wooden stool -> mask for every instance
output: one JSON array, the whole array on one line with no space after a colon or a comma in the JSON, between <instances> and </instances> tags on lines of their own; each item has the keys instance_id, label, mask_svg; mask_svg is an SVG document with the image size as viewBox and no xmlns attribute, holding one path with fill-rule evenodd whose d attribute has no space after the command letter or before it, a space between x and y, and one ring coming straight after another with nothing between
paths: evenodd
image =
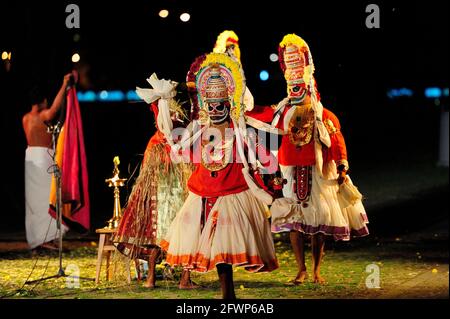
<instances>
[{"instance_id":1,"label":"wooden stool","mask_svg":"<svg viewBox=\"0 0 450 319\"><path fill-rule=\"evenodd\" d=\"M99 282L100 275L103 257L106 254L106 280L108 281L111 279L114 272L110 266L111 260L111 256L112 252L116 250L116 248L113 244L111 239L113 234L116 232L116 229L101 228L96 230L96 233L100 234L98 249L98 253L96 269L96 274L95 283L98 284ZM129 263L126 263L127 277L127 282L131 284L131 276L130 267Z\"/></svg>"}]
</instances>

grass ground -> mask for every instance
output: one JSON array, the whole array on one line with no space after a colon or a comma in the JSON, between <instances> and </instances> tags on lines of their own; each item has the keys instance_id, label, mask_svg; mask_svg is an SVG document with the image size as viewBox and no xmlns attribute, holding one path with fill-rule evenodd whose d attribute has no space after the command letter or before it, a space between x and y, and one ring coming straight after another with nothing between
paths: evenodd
<instances>
[{"instance_id":1,"label":"grass ground","mask_svg":"<svg viewBox=\"0 0 450 319\"><path fill-rule=\"evenodd\" d=\"M343 299L362 298L366 299L379 298L449 298L448 233L448 169L438 168L430 164L408 162L408 169L397 170L397 166L380 171L378 166L368 166L362 171L355 167L355 182L366 196L365 205L369 215L371 235L367 238L345 243L328 243L322 273L328 283L321 286L308 282L299 286L290 286L287 282L295 277L297 271L293 254L285 237L274 238L280 268L272 273L251 274L240 268L235 268L234 277L237 297L245 299L305 299L328 298ZM221 297L216 273L198 274L194 273L192 277L202 287L195 290L179 290L177 279L162 278L157 282L158 288L151 290L145 288L135 280L127 285L123 270L110 282L103 280L97 285L90 281L81 280L79 288L69 288L65 278L45 281L37 285L24 285L25 281L56 274L58 270L58 255L31 256L26 247L23 234L17 243L13 242L11 234L5 233L0 238L0 297L13 298L77 298L81 299L102 298L106 299L121 298L144 299L148 298L167 299L190 298L209 299ZM97 252L95 237L90 241L82 238L64 241L70 251L63 255L63 267L77 267L82 277L94 278ZM380 288L368 288L366 284L374 273L374 269L380 273ZM121 270L123 263L119 260L117 264ZM309 252L307 267L311 267ZM163 269L157 270L162 277Z\"/></svg>"},{"instance_id":2,"label":"grass ground","mask_svg":"<svg viewBox=\"0 0 450 319\"><path fill-rule=\"evenodd\" d=\"M336 298L340 299L359 298L448 298L448 253L443 249L441 240L425 244L397 242L372 244L367 242L359 244L339 244L329 243L322 272L327 281L326 285L317 285L310 282L297 286L288 285L288 281L295 277L297 271L294 258L289 245L281 239L276 244L280 268L274 272L253 274L239 268L234 269L235 288L238 298L261 299L272 298L293 299ZM215 271L205 274L193 274L193 280L202 287L195 290L178 290L177 271L174 279L159 279L157 288L152 290L145 288L134 279L131 284L126 284L121 261L116 259L119 274L111 281L102 280L98 286L90 281L81 280L78 288L67 287L66 278L60 278L41 282L37 285L23 285L35 264L36 266L30 280L58 273L58 259L56 255L43 255L38 258L30 258L29 254L20 252L2 255L0 262L0 295L10 298L74 298L78 299L93 298L128 298L187 299L220 298L220 289ZM80 271L79 276L95 278L96 247L90 246L82 246L65 253L63 259L65 267L76 265ZM366 283L374 268L379 270L380 277L379 288L367 288ZM157 272L162 275L162 267Z\"/></svg>"}]
</instances>

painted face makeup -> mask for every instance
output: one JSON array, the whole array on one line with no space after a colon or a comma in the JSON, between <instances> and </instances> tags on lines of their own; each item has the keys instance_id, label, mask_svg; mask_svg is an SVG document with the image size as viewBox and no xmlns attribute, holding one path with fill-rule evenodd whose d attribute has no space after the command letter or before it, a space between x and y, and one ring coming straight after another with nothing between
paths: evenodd
<instances>
[{"instance_id":1,"label":"painted face makeup","mask_svg":"<svg viewBox=\"0 0 450 319\"><path fill-rule=\"evenodd\" d=\"M220 124L227 120L229 115L230 104L227 100L222 102L209 102L208 105L208 114L212 123L215 124Z\"/></svg>"},{"instance_id":2,"label":"painted face makeup","mask_svg":"<svg viewBox=\"0 0 450 319\"><path fill-rule=\"evenodd\" d=\"M301 80L299 80L288 82L288 96L291 102L291 104L300 104L305 99L307 92L307 87L302 78Z\"/></svg>"}]
</instances>

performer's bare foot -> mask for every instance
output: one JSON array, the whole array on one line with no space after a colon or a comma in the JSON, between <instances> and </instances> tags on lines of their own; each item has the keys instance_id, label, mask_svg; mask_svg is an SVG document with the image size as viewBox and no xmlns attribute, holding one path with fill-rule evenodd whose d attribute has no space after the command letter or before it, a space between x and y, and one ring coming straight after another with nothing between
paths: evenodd
<instances>
[{"instance_id":1,"label":"performer's bare foot","mask_svg":"<svg viewBox=\"0 0 450 319\"><path fill-rule=\"evenodd\" d=\"M308 277L308 274L306 270L301 270L297 275L294 281L292 282L296 285L301 284L303 284Z\"/></svg>"},{"instance_id":2,"label":"performer's bare foot","mask_svg":"<svg viewBox=\"0 0 450 319\"><path fill-rule=\"evenodd\" d=\"M325 279L320 275L320 271L322 260L323 260L325 243L325 235L319 233L314 235L313 235L311 239L312 252L313 262L313 271L314 275L313 282L321 285L326 283Z\"/></svg>"},{"instance_id":3,"label":"performer's bare foot","mask_svg":"<svg viewBox=\"0 0 450 319\"><path fill-rule=\"evenodd\" d=\"M307 278L308 280L308 274L306 270L307 269L299 271L295 279L292 279L287 282L288 285L299 285L304 283Z\"/></svg>"},{"instance_id":4,"label":"performer's bare foot","mask_svg":"<svg viewBox=\"0 0 450 319\"><path fill-rule=\"evenodd\" d=\"M199 285L198 285L191 280L190 275L190 271L188 270L183 270L182 273L179 286L179 289L195 289L199 287Z\"/></svg>"},{"instance_id":5,"label":"performer's bare foot","mask_svg":"<svg viewBox=\"0 0 450 319\"><path fill-rule=\"evenodd\" d=\"M148 268L148 275L146 283L145 282L144 287L151 288L155 288L156 286L156 260L160 253L161 253L159 248L152 248L149 255Z\"/></svg>"},{"instance_id":6,"label":"performer's bare foot","mask_svg":"<svg viewBox=\"0 0 450 319\"><path fill-rule=\"evenodd\" d=\"M314 278L313 282L318 284L322 284L321 285L326 283L326 280L319 274L314 274Z\"/></svg>"},{"instance_id":7,"label":"performer's bare foot","mask_svg":"<svg viewBox=\"0 0 450 319\"><path fill-rule=\"evenodd\" d=\"M151 288L151 289L156 287L156 281L154 276L150 275L149 276L143 286L147 288Z\"/></svg>"},{"instance_id":8,"label":"performer's bare foot","mask_svg":"<svg viewBox=\"0 0 450 319\"><path fill-rule=\"evenodd\" d=\"M289 281L288 283L296 285L303 284L305 280L306 280L308 276L305 261L304 240L305 236L301 232L295 231L290 231L290 239L291 243L295 256L299 271L295 279Z\"/></svg>"}]
</instances>

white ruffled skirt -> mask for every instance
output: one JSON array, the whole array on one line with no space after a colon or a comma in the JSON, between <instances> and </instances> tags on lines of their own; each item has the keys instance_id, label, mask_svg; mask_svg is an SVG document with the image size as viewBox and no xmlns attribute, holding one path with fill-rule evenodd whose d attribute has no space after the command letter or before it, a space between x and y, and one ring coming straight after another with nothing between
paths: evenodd
<instances>
[{"instance_id":1,"label":"white ruffled skirt","mask_svg":"<svg viewBox=\"0 0 450 319\"><path fill-rule=\"evenodd\" d=\"M252 194L250 189L239 193L219 197L213 206L203 229L201 229L202 197L191 192L177 215L173 221L165 238L160 245L167 252L166 262L172 266L181 265L186 269L190 269L199 272L205 272L214 270L216 265L224 263L243 267L247 270L253 272L272 271L278 267L270 226L267 216L268 208Z\"/></svg>"},{"instance_id":2,"label":"white ruffled skirt","mask_svg":"<svg viewBox=\"0 0 450 319\"><path fill-rule=\"evenodd\" d=\"M336 163L332 161L324 164L323 171L323 176L322 178L314 165L312 168L312 179L311 192L306 204L298 203L297 197L295 193L292 189L292 182L294 179L294 166L280 166L283 176L288 182L283 190L284 198L276 199L271 207L272 223L272 232L283 232L292 230L296 230L308 234L314 234L321 233L332 236L336 240L350 240L351 236L359 237L370 234L367 227L368 219L365 210L360 198L354 197L354 201L348 198L352 196L347 196L350 188L358 193L349 177L343 185L339 186L337 182Z\"/></svg>"}]
</instances>

